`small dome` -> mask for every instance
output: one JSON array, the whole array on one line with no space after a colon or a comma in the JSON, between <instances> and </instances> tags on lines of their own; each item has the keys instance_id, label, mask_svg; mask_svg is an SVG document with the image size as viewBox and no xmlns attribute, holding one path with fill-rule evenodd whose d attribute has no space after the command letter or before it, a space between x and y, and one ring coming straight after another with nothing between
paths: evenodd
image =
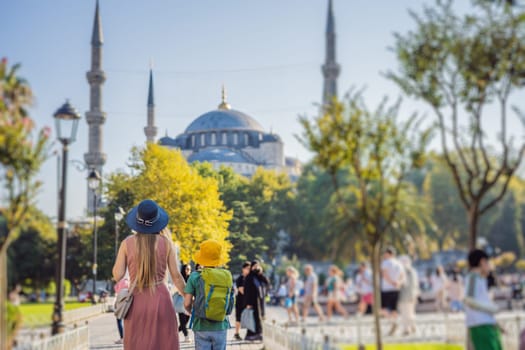
<instances>
[{"instance_id":1,"label":"small dome","mask_svg":"<svg viewBox=\"0 0 525 350\"><path fill-rule=\"evenodd\" d=\"M207 131L217 129L244 130L251 130L264 132L264 130L260 124L253 118L239 111L230 109L217 109L204 114L193 121L187 128L185 132L188 133Z\"/></svg>"},{"instance_id":2,"label":"small dome","mask_svg":"<svg viewBox=\"0 0 525 350\"><path fill-rule=\"evenodd\" d=\"M253 163L253 160L246 155L231 149L220 147L216 148L207 148L199 151L189 156L188 160L191 164L191 162L211 162L215 161L219 162L240 163Z\"/></svg>"}]
</instances>

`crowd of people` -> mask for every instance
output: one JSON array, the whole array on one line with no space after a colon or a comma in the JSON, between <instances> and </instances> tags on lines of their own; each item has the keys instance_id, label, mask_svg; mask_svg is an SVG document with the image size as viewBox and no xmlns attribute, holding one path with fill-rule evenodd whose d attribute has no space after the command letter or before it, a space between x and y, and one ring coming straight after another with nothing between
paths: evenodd
<instances>
[{"instance_id":1,"label":"crowd of people","mask_svg":"<svg viewBox=\"0 0 525 350\"><path fill-rule=\"evenodd\" d=\"M235 315L235 338L241 340L240 327L247 328L246 341L261 341L266 298L270 287L270 282L263 272L263 266L256 260L243 263L239 275L234 281L231 272L224 268L222 245L214 240L205 240L193 257L195 272L188 263L178 268L178 256L166 227L169 219L164 210L151 200L145 200L127 214L126 222L134 234L122 241L113 269L116 293L132 296L129 309L117 321L120 339L126 349L171 349L179 347L179 331L183 334L185 342L190 341L188 328L192 328L196 350L226 350L227 331L230 327L229 314ZM442 268L437 269L431 280L435 293L436 308L443 311L448 310L455 311L466 310L466 323L474 349L499 349L500 335L494 316L498 308L492 301L489 291L490 271L488 257L482 250L473 250L468 257L470 272L465 278L465 288L461 275L454 271L449 279ZM320 321L330 321L335 311L347 319L348 313L342 304L345 289L344 274L336 265L330 265L324 286L320 286L318 277L311 264L303 267L304 282L297 269L291 266L286 269L286 281L280 288L284 298L283 303L288 312L289 322L296 323L304 321L313 307ZM385 248L380 268L381 314L392 321L389 335L396 332L399 312L403 334L407 335L416 332L415 309L420 291L418 274L408 256L397 257L394 248ZM359 295L357 314L362 315L371 312L375 301L372 274L367 264L362 263L355 277L355 285ZM173 299L167 283L169 277L182 300L182 309L176 310L178 302ZM324 290L326 294L326 311L319 304L319 293ZM251 326L245 326L245 313L251 316ZM299 306L299 294L302 298L301 310Z\"/></svg>"},{"instance_id":2,"label":"crowd of people","mask_svg":"<svg viewBox=\"0 0 525 350\"><path fill-rule=\"evenodd\" d=\"M486 344L498 345L499 329L496 325L494 314L498 309L492 300L490 289L493 285L493 273L490 268L488 256L482 250L474 250L468 255L469 273L464 279L457 270L452 270L448 275L442 267L438 266L433 274L428 277L435 300L435 310L439 312L456 312L465 311L466 323L472 338L474 349L485 349ZM302 289L296 287L301 284L298 270L292 267L287 268L287 279L280 289L280 293L287 295L283 304L288 312L289 321L292 325L298 321L298 296L303 295L303 307L302 321L306 318L312 306L319 317L319 321L330 320L334 310L347 319L347 311L340 303L345 297L345 285L354 283L358 296L357 316L372 312L374 303L374 293L372 272L366 263L361 263L354 279L345 284L343 280L343 273L335 264L329 267L328 276L323 286L319 286L317 277L311 265L304 266L304 285ZM395 248L389 247L384 250L380 267L380 279L381 315L391 321L391 327L387 334L394 335L400 323L402 335L408 335L416 333L416 307L420 293L420 282L418 274L409 256L404 255L397 257ZM326 316L318 301L318 293L326 294ZM497 347L490 347L487 349L500 349Z\"/></svg>"}]
</instances>

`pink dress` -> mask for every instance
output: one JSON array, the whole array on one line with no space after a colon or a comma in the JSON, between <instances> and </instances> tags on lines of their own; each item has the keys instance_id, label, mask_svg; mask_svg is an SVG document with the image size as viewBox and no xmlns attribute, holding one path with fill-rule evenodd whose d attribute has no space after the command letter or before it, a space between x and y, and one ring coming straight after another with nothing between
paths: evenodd
<instances>
[{"instance_id":1,"label":"pink dress","mask_svg":"<svg viewBox=\"0 0 525 350\"><path fill-rule=\"evenodd\" d=\"M124 321L124 350L168 350L179 349L178 328L176 316L169 291L164 281L167 270L167 262L168 246L166 240L158 237L157 241L156 256L157 261L156 272L156 278L157 284L155 290L144 289L141 293L136 288L133 293L134 297L133 302ZM136 242L135 236L131 236L125 240L127 252L127 265L130 275L130 285L132 285L137 273Z\"/></svg>"}]
</instances>

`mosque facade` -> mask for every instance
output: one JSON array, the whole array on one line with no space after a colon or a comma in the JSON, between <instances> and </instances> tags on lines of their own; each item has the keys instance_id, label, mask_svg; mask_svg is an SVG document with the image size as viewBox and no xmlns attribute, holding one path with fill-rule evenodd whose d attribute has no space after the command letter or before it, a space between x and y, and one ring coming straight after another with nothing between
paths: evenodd
<instances>
[{"instance_id":1,"label":"mosque facade","mask_svg":"<svg viewBox=\"0 0 525 350\"><path fill-rule=\"evenodd\" d=\"M189 124L183 133L173 137L167 135L157 140L157 128L155 124L155 107L153 89L153 73L150 69L147 105L147 123L144 129L147 142L157 142L162 146L180 150L189 162L209 162L216 168L223 166L231 167L236 172L248 177L252 176L258 167L284 172L294 181L301 175L301 164L297 159L285 156L284 143L278 134L265 131L257 119L246 113L231 107L226 100L226 93L223 86L222 99L217 108L200 115ZM84 155L88 169L97 169L101 174L106 158L102 143L103 126L106 116L102 108L102 85L106 79L102 67L102 27L97 0L91 46L92 46L91 69L87 75L90 88L90 111L85 114L89 127L89 151ZM323 75L322 106L328 105L337 95L337 79L340 73L340 66L336 61L336 34L332 0L328 0L328 6L325 36L325 63L320 67ZM88 191L88 211L93 208L92 191Z\"/></svg>"},{"instance_id":2,"label":"mosque facade","mask_svg":"<svg viewBox=\"0 0 525 350\"><path fill-rule=\"evenodd\" d=\"M182 134L175 137L163 136L157 143L170 148L179 149L189 162L209 162L216 168L223 166L231 167L235 172L249 177L253 175L258 167L286 172L293 181L301 175L301 163L296 159L285 156L284 144L280 136L272 132L267 132L254 117L233 108L227 103L225 90L223 86L222 100L218 107L197 117L185 130ZM335 23L332 0L329 0L326 27L326 41L325 62L321 68L324 79L322 96L323 106L329 104L337 94L337 81L340 71L340 67L336 60L336 46ZM150 72L148 99L148 125L144 128L148 142L152 142L151 131L155 126L149 123L153 120L153 95L152 72Z\"/></svg>"}]
</instances>

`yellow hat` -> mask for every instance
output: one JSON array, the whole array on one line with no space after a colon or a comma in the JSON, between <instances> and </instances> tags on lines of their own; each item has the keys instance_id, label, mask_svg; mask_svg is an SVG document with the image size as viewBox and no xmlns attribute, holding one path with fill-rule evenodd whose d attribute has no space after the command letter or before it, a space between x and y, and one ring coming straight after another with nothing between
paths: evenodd
<instances>
[{"instance_id":1,"label":"yellow hat","mask_svg":"<svg viewBox=\"0 0 525 350\"><path fill-rule=\"evenodd\" d=\"M194 261L199 264L203 266L214 267L221 265L222 257L222 245L218 241L211 239L206 240L200 244L200 249L194 255Z\"/></svg>"}]
</instances>

